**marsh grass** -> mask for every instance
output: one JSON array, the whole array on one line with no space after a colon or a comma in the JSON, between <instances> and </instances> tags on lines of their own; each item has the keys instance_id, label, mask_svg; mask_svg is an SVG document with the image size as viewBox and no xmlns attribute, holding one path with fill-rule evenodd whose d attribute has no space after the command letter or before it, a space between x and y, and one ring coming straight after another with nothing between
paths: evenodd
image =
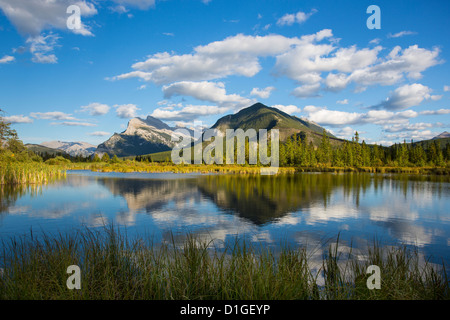
<instances>
[{"instance_id":1,"label":"marsh grass","mask_svg":"<svg viewBox=\"0 0 450 320\"><path fill-rule=\"evenodd\" d=\"M404 247L386 248L376 244L368 248L365 259L357 259L352 249L344 254L340 249L339 241L324 252L321 268L315 273L311 267L310 256L305 248L294 248L286 246L277 252L263 245L253 244L237 238L234 242L221 248L217 247L214 241L206 242L188 234L181 245L172 237L168 242L154 243L151 239L139 237L129 237L113 225L101 229L83 229L69 234L52 236L45 234L37 236L31 232L25 236L12 238L3 242L0 263L3 273L0 277L0 299L65 299L174 300L246 300L257 299L261 300L324 299L448 299L449 294L445 268L439 268L429 263L420 263L418 252ZM381 290L369 290L366 285L367 278L366 269L371 263L381 267ZM81 290L67 290L66 283L69 276L66 272L69 265L78 265L81 270Z\"/></svg>"},{"instance_id":2,"label":"marsh grass","mask_svg":"<svg viewBox=\"0 0 450 320\"><path fill-rule=\"evenodd\" d=\"M2 162L0 165L0 185L36 184L45 184L66 176L66 171L58 166L52 166L35 162Z\"/></svg>"},{"instance_id":3,"label":"marsh grass","mask_svg":"<svg viewBox=\"0 0 450 320\"><path fill-rule=\"evenodd\" d=\"M215 164L208 165L204 164L199 165L193 164L189 164L175 165L169 162L165 163L151 162L141 162L130 160L126 160L115 163L108 163L104 162L96 163L74 163L63 166L68 170L90 170L100 172L138 172L157 173L162 172L185 173L206 173L229 174L242 174L257 175L261 174L261 166L255 165L247 165L225 164L221 165ZM306 172L350 173L377 173L382 174L397 173L446 176L450 175L450 167L335 167L320 165L304 167L306 166L278 167L278 174L288 174Z\"/></svg>"},{"instance_id":4,"label":"marsh grass","mask_svg":"<svg viewBox=\"0 0 450 320\"><path fill-rule=\"evenodd\" d=\"M384 247L378 242L374 241L372 245L368 246L361 259L361 251L351 248L344 253L339 250L339 236L337 243L333 243L324 255L322 268L324 280L323 295L324 299L339 300L353 299L362 300L440 300L449 298L449 284L445 264L437 265L430 262L429 258L423 259L417 248L409 248L405 245L393 247ZM367 281L369 276L366 272L371 265L379 266L381 273L381 288L369 290L367 286Z\"/></svg>"}]
</instances>

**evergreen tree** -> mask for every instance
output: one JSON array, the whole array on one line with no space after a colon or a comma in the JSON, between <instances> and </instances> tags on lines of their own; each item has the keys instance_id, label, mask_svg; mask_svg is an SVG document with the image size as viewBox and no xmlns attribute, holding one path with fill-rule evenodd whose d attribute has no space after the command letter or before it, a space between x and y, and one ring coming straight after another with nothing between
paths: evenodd
<instances>
[{"instance_id":1,"label":"evergreen tree","mask_svg":"<svg viewBox=\"0 0 450 320\"><path fill-rule=\"evenodd\" d=\"M438 140L434 140L435 147L436 151L436 158L435 162L434 162L436 166L443 166L444 164L444 156L440 145L440 141Z\"/></svg>"},{"instance_id":2,"label":"evergreen tree","mask_svg":"<svg viewBox=\"0 0 450 320\"><path fill-rule=\"evenodd\" d=\"M110 157L109 157L108 153L104 153L101 159L102 162L108 162L110 161Z\"/></svg>"},{"instance_id":3,"label":"evergreen tree","mask_svg":"<svg viewBox=\"0 0 450 320\"><path fill-rule=\"evenodd\" d=\"M118 157L116 156L118 155L114 155L112 159L111 158L111 163L118 163L120 161Z\"/></svg>"},{"instance_id":4,"label":"evergreen tree","mask_svg":"<svg viewBox=\"0 0 450 320\"><path fill-rule=\"evenodd\" d=\"M280 144L279 149L279 163L281 167L283 167L287 166L287 164L286 149L285 144Z\"/></svg>"},{"instance_id":5,"label":"evergreen tree","mask_svg":"<svg viewBox=\"0 0 450 320\"><path fill-rule=\"evenodd\" d=\"M370 156L370 152L369 148L366 144L364 140L363 141L361 147L361 158L362 166L370 166L371 164Z\"/></svg>"},{"instance_id":6,"label":"evergreen tree","mask_svg":"<svg viewBox=\"0 0 450 320\"><path fill-rule=\"evenodd\" d=\"M292 137L289 137L286 142L286 148L285 153L286 151L287 164L289 165L293 165L295 164L294 160L295 158L294 145Z\"/></svg>"},{"instance_id":7,"label":"evergreen tree","mask_svg":"<svg viewBox=\"0 0 450 320\"><path fill-rule=\"evenodd\" d=\"M327 165L331 165L331 147L329 138L327 135L325 130L323 130L323 132L321 142L319 149L318 158L319 156L319 163Z\"/></svg>"},{"instance_id":8,"label":"evergreen tree","mask_svg":"<svg viewBox=\"0 0 450 320\"><path fill-rule=\"evenodd\" d=\"M436 142L435 140L434 142L429 144L427 152L427 159L430 164L436 164L436 162L438 158L438 152Z\"/></svg>"},{"instance_id":9,"label":"evergreen tree","mask_svg":"<svg viewBox=\"0 0 450 320\"><path fill-rule=\"evenodd\" d=\"M382 154L382 150L379 146L375 144L371 150L371 165L374 166L379 166L383 165L383 163L382 159L384 159L384 157Z\"/></svg>"}]
</instances>

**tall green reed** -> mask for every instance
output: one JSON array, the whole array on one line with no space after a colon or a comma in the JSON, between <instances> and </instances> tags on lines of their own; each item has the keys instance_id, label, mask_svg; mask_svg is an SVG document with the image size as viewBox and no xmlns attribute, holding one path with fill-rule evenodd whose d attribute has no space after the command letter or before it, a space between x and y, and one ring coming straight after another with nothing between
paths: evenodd
<instances>
[{"instance_id":1,"label":"tall green reed","mask_svg":"<svg viewBox=\"0 0 450 320\"><path fill-rule=\"evenodd\" d=\"M45 184L55 180L56 179L66 177L66 172L62 168L55 166L50 166L45 164L34 162L6 162L4 163L0 163L0 185L4 185L9 184L9 185L28 184Z\"/></svg>"},{"instance_id":2,"label":"tall green reed","mask_svg":"<svg viewBox=\"0 0 450 320\"><path fill-rule=\"evenodd\" d=\"M317 273L313 270L307 248L284 246L278 251L237 238L223 247L218 247L215 241L204 242L189 233L181 246L174 238L166 242L155 242L151 239L128 235L113 225L98 229L84 229L68 234L49 235L33 233L3 241L0 262L4 272L0 279L0 299L67 299L138 300L142 299L159 300L237 300L260 299L264 300L321 299L329 300L346 299L449 299L449 294L445 268L440 269L427 261L421 265L418 252L405 247L385 248L379 244L369 247L363 259L352 249L343 252L338 241L324 254L321 267ZM375 263L382 269L380 290L366 288L367 266ZM81 290L69 290L66 286L68 265L78 265L81 270Z\"/></svg>"}]
</instances>

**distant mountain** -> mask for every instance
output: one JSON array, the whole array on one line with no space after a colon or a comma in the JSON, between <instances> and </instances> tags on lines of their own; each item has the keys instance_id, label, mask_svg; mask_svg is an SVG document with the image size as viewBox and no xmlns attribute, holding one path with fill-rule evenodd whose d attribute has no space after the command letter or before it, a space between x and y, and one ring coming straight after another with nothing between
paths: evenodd
<instances>
[{"instance_id":1,"label":"distant mountain","mask_svg":"<svg viewBox=\"0 0 450 320\"><path fill-rule=\"evenodd\" d=\"M90 156L94 153L97 148L96 146L85 142L73 142L53 141L48 142L44 142L39 145L54 149L62 150L72 156L76 156L80 155L84 157Z\"/></svg>"},{"instance_id":2,"label":"distant mountain","mask_svg":"<svg viewBox=\"0 0 450 320\"><path fill-rule=\"evenodd\" d=\"M65 151L58 149L51 148L47 147L37 144L25 144L25 146L27 149L36 153L47 154L51 156L64 156L68 155Z\"/></svg>"},{"instance_id":3,"label":"distant mountain","mask_svg":"<svg viewBox=\"0 0 450 320\"><path fill-rule=\"evenodd\" d=\"M450 138L450 133L446 131L444 131L444 132L433 138L431 139L433 140L437 139L441 139Z\"/></svg>"},{"instance_id":4,"label":"distant mountain","mask_svg":"<svg viewBox=\"0 0 450 320\"><path fill-rule=\"evenodd\" d=\"M306 119L301 119L295 116L292 116L276 108L270 107L260 103L257 103L249 107L241 110L237 113L232 115L228 115L221 118L212 126L213 129L217 129L223 132L227 129L235 129L242 128L244 131L253 128L258 132L259 129L278 129L280 134L280 140L284 141L289 137L293 135L302 132L306 134L306 138L314 143L317 139L321 138L324 130L324 128ZM328 137L340 140L335 137L331 133L327 132Z\"/></svg>"},{"instance_id":5,"label":"distant mountain","mask_svg":"<svg viewBox=\"0 0 450 320\"><path fill-rule=\"evenodd\" d=\"M106 141L98 146L95 152L100 155L107 153L111 156L116 155L120 157L143 155L171 150L176 143L171 141L172 135L177 128L172 128L160 120L150 116L146 119L134 118L129 121L127 128L123 133L116 133Z\"/></svg>"}]
</instances>

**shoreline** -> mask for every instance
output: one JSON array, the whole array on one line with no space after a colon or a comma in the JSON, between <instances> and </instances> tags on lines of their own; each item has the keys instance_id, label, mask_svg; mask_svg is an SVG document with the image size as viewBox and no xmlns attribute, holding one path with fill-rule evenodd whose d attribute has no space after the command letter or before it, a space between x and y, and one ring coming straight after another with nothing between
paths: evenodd
<instances>
[{"instance_id":1,"label":"shoreline","mask_svg":"<svg viewBox=\"0 0 450 320\"><path fill-rule=\"evenodd\" d=\"M259 166L254 166L214 165L186 165L156 164L152 163L144 164L133 162L126 162L115 164L101 163L93 164L91 163L82 165L74 164L63 167L67 170L89 170L99 172L135 172L152 173L163 172L184 173L199 172L197 173L252 174L261 174L260 169L265 167ZM315 167L279 167L276 175L283 174L288 174L305 172L330 173L395 173L433 175L450 175L450 167L334 167L319 166Z\"/></svg>"}]
</instances>

